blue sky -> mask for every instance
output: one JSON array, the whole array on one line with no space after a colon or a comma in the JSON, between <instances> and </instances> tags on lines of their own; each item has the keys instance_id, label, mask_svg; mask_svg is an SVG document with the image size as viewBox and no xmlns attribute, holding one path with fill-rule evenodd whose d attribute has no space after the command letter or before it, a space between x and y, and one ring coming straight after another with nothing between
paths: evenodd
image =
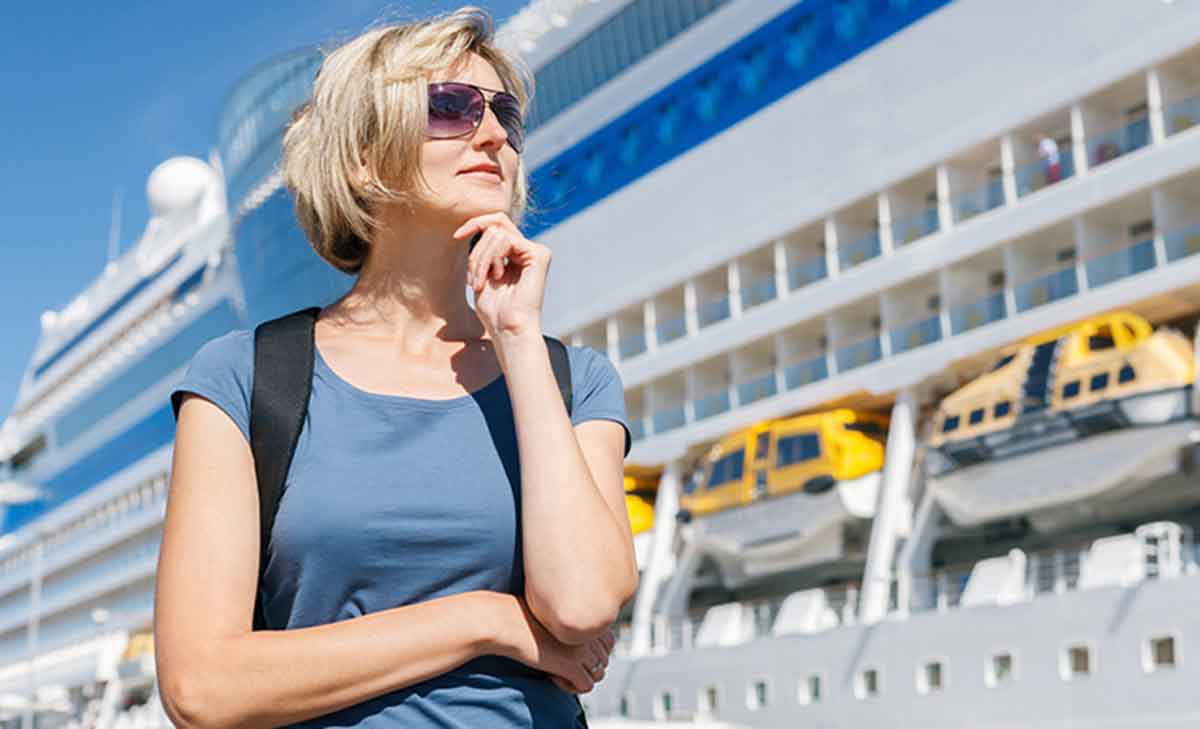
<instances>
[{"instance_id":1,"label":"blue sky","mask_svg":"<svg viewBox=\"0 0 1200 729\"><path fill-rule=\"evenodd\" d=\"M115 3L67 2L7 3L0 13L0 141L0 264L4 269L0 281L0 421L10 412L24 370L35 346L42 310L59 308L99 273L106 260L114 190L123 190L121 250L135 241L146 223L145 181L153 168L168 157L184 154L206 158L214 142L217 115L226 93L242 75L264 59L295 48L347 38L377 21L443 12L467 4L466 0L411 0L402 3L373 0L297 0L266 2L215 0L204 2L122 0ZM498 24L528 3L524 0L473 0L493 13Z\"/></svg>"}]
</instances>

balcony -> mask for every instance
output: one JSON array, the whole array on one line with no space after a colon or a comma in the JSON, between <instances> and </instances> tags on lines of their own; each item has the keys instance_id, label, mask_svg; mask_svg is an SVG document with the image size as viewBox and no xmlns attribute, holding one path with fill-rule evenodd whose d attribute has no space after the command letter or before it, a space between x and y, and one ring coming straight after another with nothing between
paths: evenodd
<instances>
[{"instance_id":1,"label":"balcony","mask_svg":"<svg viewBox=\"0 0 1200 729\"><path fill-rule=\"evenodd\" d=\"M787 277L789 290L795 290L826 278L828 274L826 259L824 255L816 255L788 266Z\"/></svg>"},{"instance_id":2,"label":"balcony","mask_svg":"<svg viewBox=\"0 0 1200 729\"><path fill-rule=\"evenodd\" d=\"M694 415L697 420L713 416L730 410L731 406L730 393L728 389L721 389L698 397L693 400Z\"/></svg>"},{"instance_id":3,"label":"balcony","mask_svg":"<svg viewBox=\"0 0 1200 729\"><path fill-rule=\"evenodd\" d=\"M1173 262L1200 252L1200 225L1193 225L1164 235L1164 245L1167 262Z\"/></svg>"},{"instance_id":4,"label":"balcony","mask_svg":"<svg viewBox=\"0 0 1200 729\"><path fill-rule=\"evenodd\" d=\"M730 318L730 303L728 293L710 299L699 304L697 308L697 315L699 326L703 328Z\"/></svg>"},{"instance_id":5,"label":"balcony","mask_svg":"<svg viewBox=\"0 0 1200 729\"><path fill-rule=\"evenodd\" d=\"M686 317L681 314L657 322L655 329L657 338L657 343L661 345L681 338L687 335L686 321Z\"/></svg>"},{"instance_id":6,"label":"balcony","mask_svg":"<svg viewBox=\"0 0 1200 729\"><path fill-rule=\"evenodd\" d=\"M828 363L825 355L818 355L807 357L785 365L783 369L784 377L784 385L786 389L791 390L824 379L828 376Z\"/></svg>"},{"instance_id":7,"label":"balcony","mask_svg":"<svg viewBox=\"0 0 1200 729\"><path fill-rule=\"evenodd\" d=\"M652 417L653 430L656 434L666 432L673 429L681 427L686 423L685 407L681 404L656 410Z\"/></svg>"},{"instance_id":8,"label":"balcony","mask_svg":"<svg viewBox=\"0 0 1200 729\"><path fill-rule=\"evenodd\" d=\"M1118 128L1092 136L1087 142L1089 166L1098 166L1150 144L1150 131L1149 118L1143 116Z\"/></svg>"},{"instance_id":9,"label":"balcony","mask_svg":"<svg viewBox=\"0 0 1200 729\"><path fill-rule=\"evenodd\" d=\"M998 292L972 302L952 307L950 313L952 333L956 335L987 324L1001 320L1006 316L1004 296L1003 292Z\"/></svg>"},{"instance_id":10,"label":"balcony","mask_svg":"<svg viewBox=\"0 0 1200 729\"><path fill-rule=\"evenodd\" d=\"M1170 104L1164 111L1166 132L1170 136L1190 129L1200 123L1200 97L1193 97Z\"/></svg>"},{"instance_id":11,"label":"balcony","mask_svg":"<svg viewBox=\"0 0 1200 729\"><path fill-rule=\"evenodd\" d=\"M644 333L629 333L620 337L618 344L619 357L623 360L627 359L643 353L647 350L646 338Z\"/></svg>"},{"instance_id":12,"label":"balcony","mask_svg":"<svg viewBox=\"0 0 1200 729\"><path fill-rule=\"evenodd\" d=\"M881 252L879 232L874 231L845 246L839 246L839 261L843 269L849 268L879 256Z\"/></svg>"},{"instance_id":13,"label":"balcony","mask_svg":"<svg viewBox=\"0 0 1200 729\"><path fill-rule=\"evenodd\" d=\"M739 405L745 405L777 394L777 387L774 369L756 374L737 386Z\"/></svg>"},{"instance_id":14,"label":"balcony","mask_svg":"<svg viewBox=\"0 0 1200 729\"><path fill-rule=\"evenodd\" d=\"M880 340L876 334L870 337L837 349L835 355L836 364L839 372L844 372L879 360L882 356Z\"/></svg>"},{"instance_id":15,"label":"balcony","mask_svg":"<svg viewBox=\"0 0 1200 729\"><path fill-rule=\"evenodd\" d=\"M961 223L983 213L1002 206L1006 202L1002 180L996 179L976 189L965 192L953 198L951 205L955 222Z\"/></svg>"},{"instance_id":16,"label":"balcony","mask_svg":"<svg viewBox=\"0 0 1200 729\"><path fill-rule=\"evenodd\" d=\"M893 328L890 333L892 354L897 354L938 341L942 338L942 329L940 317L935 315L922 320Z\"/></svg>"},{"instance_id":17,"label":"balcony","mask_svg":"<svg viewBox=\"0 0 1200 729\"><path fill-rule=\"evenodd\" d=\"M906 245L926 236L935 233L939 230L939 219L936 207L929 207L914 215L908 216L892 223L893 242L896 247Z\"/></svg>"},{"instance_id":18,"label":"balcony","mask_svg":"<svg viewBox=\"0 0 1200 729\"><path fill-rule=\"evenodd\" d=\"M774 274L760 276L749 281L747 285L743 286L741 291L743 308L749 308L777 299L777 289Z\"/></svg>"},{"instance_id":19,"label":"balcony","mask_svg":"<svg viewBox=\"0 0 1200 729\"><path fill-rule=\"evenodd\" d=\"M1155 262L1154 239L1149 239L1099 255L1085 262L1085 270L1089 287L1098 287L1154 268Z\"/></svg>"},{"instance_id":20,"label":"balcony","mask_svg":"<svg viewBox=\"0 0 1200 729\"><path fill-rule=\"evenodd\" d=\"M1063 299L1078 293L1078 278L1076 268L1072 266L1043 275L1014 286L1014 295L1018 312L1024 312L1042 305Z\"/></svg>"},{"instance_id":21,"label":"balcony","mask_svg":"<svg viewBox=\"0 0 1200 729\"><path fill-rule=\"evenodd\" d=\"M1015 171L1015 178L1018 196L1024 196L1040 190L1074 176L1075 172L1074 159L1069 148L1060 149L1060 161L1056 168L1041 160L1025 165Z\"/></svg>"}]
</instances>

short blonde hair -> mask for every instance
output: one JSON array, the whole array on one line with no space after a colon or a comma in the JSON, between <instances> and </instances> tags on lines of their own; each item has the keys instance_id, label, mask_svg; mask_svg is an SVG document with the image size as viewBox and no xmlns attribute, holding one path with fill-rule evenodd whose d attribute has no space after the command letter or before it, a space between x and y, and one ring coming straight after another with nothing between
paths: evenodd
<instances>
[{"instance_id":1,"label":"short blonde hair","mask_svg":"<svg viewBox=\"0 0 1200 729\"><path fill-rule=\"evenodd\" d=\"M298 108L283 138L282 174L294 197L297 218L315 252L336 268L351 275L360 272L369 252L369 242L379 223L371 209L379 202L399 202L410 206L422 200L429 187L420 170L419 156L427 121L427 84L431 73L451 68L474 52L492 65L507 91L517 97L523 115L527 111L533 83L523 63L494 44L494 23L488 11L470 6L432 19L372 28L328 53L317 73L311 100ZM528 205L528 182L523 161L519 155L509 214L518 224ZM364 167L368 179L360 180Z\"/></svg>"}]
</instances>

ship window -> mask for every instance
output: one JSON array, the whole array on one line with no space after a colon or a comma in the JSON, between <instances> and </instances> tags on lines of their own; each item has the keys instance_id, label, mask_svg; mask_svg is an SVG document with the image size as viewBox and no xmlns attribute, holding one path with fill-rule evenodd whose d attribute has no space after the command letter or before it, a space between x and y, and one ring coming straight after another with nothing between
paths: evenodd
<instances>
[{"instance_id":1,"label":"ship window","mask_svg":"<svg viewBox=\"0 0 1200 729\"><path fill-rule=\"evenodd\" d=\"M801 705L809 705L821 702L821 677L818 675L813 675L800 682L798 689L798 700Z\"/></svg>"},{"instance_id":2,"label":"ship window","mask_svg":"<svg viewBox=\"0 0 1200 729\"><path fill-rule=\"evenodd\" d=\"M1064 680L1070 680L1085 677L1091 674L1093 670L1093 659L1091 646L1084 644L1075 644L1067 647L1060 658L1060 674Z\"/></svg>"},{"instance_id":3,"label":"ship window","mask_svg":"<svg viewBox=\"0 0 1200 729\"><path fill-rule=\"evenodd\" d=\"M719 709L719 694L718 687L714 684L704 688L699 695L698 708L699 713L704 714L713 714Z\"/></svg>"},{"instance_id":4,"label":"ship window","mask_svg":"<svg viewBox=\"0 0 1200 729\"><path fill-rule=\"evenodd\" d=\"M1096 391L1101 390L1107 387L1109 379L1109 375L1106 371L1105 373L1099 373L1091 377L1089 386L1091 391Z\"/></svg>"},{"instance_id":5,"label":"ship window","mask_svg":"<svg viewBox=\"0 0 1200 729\"><path fill-rule=\"evenodd\" d=\"M969 415L969 425L975 425L980 423L984 420L985 408L977 408L979 409L972 410Z\"/></svg>"},{"instance_id":6,"label":"ship window","mask_svg":"<svg viewBox=\"0 0 1200 729\"><path fill-rule=\"evenodd\" d=\"M943 424L942 431L944 434L955 430L959 427L960 417L956 415L946 417Z\"/></svg>"},{"instance_id":7,"label":"ship window","mask_svg":"<svg viewBox=\"0 0 1200 729\"><path fill-rule=\"evenodd\" d=\"M747 707L751 710L757 710L766 707L769 702L768 684L765 680L761 679L753 682L748 688L747 693Z\"/></svg>"},{"instance_id":8,"label":"ship window","mask_svg":"<svg viewBox=\"0 0 1200 729\"><path fill-rule=\"evenodd\" d=\"M777 455L776 464L778 468L818 458L820 454L820 446L819 437L813 433L804 433L778 439L777 445Z\"/></svg>"},{"instance_id":9,"label":"ship window","mask_svg":"<svg viewBox=\"0 0 1200 729\"><path fill-rule=\"evenodd\" d=\"M1004 356L993 366L992 371L998 370L1002 368L1011 362L1014 358L1016 354L1009 354Z\"/></svg>"},{"instance_id":10,"label":"ship window","mask_svg":"<svg viewBox=\"0 0 1200 729\"><path fill-rule=\"evenodd\" d=\"M855 432L859 432L879 438L884 437L885 433L882 427L878 423L865 421L850 423L843 424L843 428L848 431Z\"/></svg>"},{"instance_id":11,"label":"ship window","mask_svg":"<svg viewBox=\"0 0 1200 729\"><path fill-rule=\"evenodd\" d=\"M1115 344L1111 332L1108 327L1102 327L1098 333L1090 336L1088 342L1089 349L1093 351L1115 348Z\"/></svg>"},{"instance_id":12,"label":"ship window","mask_svg":"<svg viewBox=\"0 0 1200 729\"><path fill-rule=\"evenodd\" d=\"M1143 645L1143 667L1146 672L1152 672L1167 669L1172 669L1176 667L1177 663L1176 642L1174 636L1161 636L1150 639Z\"/></svg>"},{"instance_id":13,"label":"ship window","mask_svg":"<svg viewBox=\"0 0 1200 729\"><path fill-rule=\"evenodd\" d=\"M1078 396L1080 392L1080 381L1076 380L1064 384L1062 391L1062 397L1065 399L1070 399Z\"/></svg>"},{"instance_id":14,"label":"ship window","mask_svg":"<svg viewBox=\"0 0 1200 729\"><path fill-rule=\"evenodd\" d=\"M708 484L709 487L740 480L743 476L744 462L744 450L740 449L721 458L713 464L712 474Z\"/></svg>"},{"instance_id":15,"label":"ship window","mask_svg":"<svg viewBox=\"0 0 1200 729\"><path fill-rule=\"evenodd\" d=\"M670 717L673 711L673 694L667 690L659 694L655 707L655 713L660 720Z\"/></svg>"},{"instance_id":16,"label":"ship window","mask_svg":"<svg viewBox=\"0 0 1200 729\"><path fill-rule=\"evenodd\" d=\"M1123 384L1134 380L1136 375L1134 369L1131 365L1125 365L1120 369L1118 376L1118 382Z\"/></svg>"},{"instance_id":17,"label":"ship window","mask_svg":"<svg viewBox=\"0 0 1200 729\"><path fill-rule=\"evenodd\" d=\"M1011 401L1003 401L998 403L994 406L993 415L994 418L999 418L1007 416L1011 410Z\"/></svg>"},{"instance_id":18,"label":"ship window","mask_svg":"<svg viewBox=\"0 0 1200 729\"><path fill-rule=\"evenodd\" d=\"M987 668L985 678L986 686L994 687L1011 682L1015 677L1015 666L1013 654L1005 652L993 654Z\"/></svg>"},{"instance_id":19,"label":"ship window","mask_svg":"<svg viewBox=\"0 0 1200 729\"><path fill-rule=\"evenodd\" d=\"M878 669L872 668L861 670L857 675L855 683L855 691L857 698L862 699L874 697L879 695L881 688L880 673Z\"/></svg>"},{"instance_id":20,"label":"ship window","mask_svg":"<svg viewBox=\"0 0 1200 729\"><path fill-rule=\"evenodd\" d=\"M626 718L630 716L632 712L632 707L633 697L631 693L626 693L620 698L619 715Z\"/></svg>"},{"instance_id":21,"label":"ship window","mask_svg":"<svg viewBox=\"0 0 1200 729\"><path fill-rule=\"evenodd\" d=\"M941 691L943 687L944 675L944 665L942 661L928 661L922 665L917 675L917 689L919 693L924 694Z\"/></svg>"},{"instance_id":22,"label":"ship window","mask_svg":"<svg viewBox=\"0 0 1200 729\"><path fill-rule=\"evenodd\" d=\"M766 457L769 446L770 436L770 431L759 433L756 439L755 448L754 459L759 460Z\"/></svg>"}]
</instances>

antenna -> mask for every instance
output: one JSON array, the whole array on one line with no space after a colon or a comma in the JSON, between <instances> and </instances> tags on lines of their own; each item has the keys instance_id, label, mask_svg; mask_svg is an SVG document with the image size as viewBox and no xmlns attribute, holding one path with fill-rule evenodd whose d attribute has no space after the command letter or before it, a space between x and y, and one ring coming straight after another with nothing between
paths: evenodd
<instances>
[{"instance_id":1,"label":"antenna","mask_svg":"<svg viewBox=\"0 0 1200 729\"><path fill-rule=\"evenodd\" d=\"M108 256L107 261L110 263L116 259L119 251L119 240L121 224L122 202L122 188L119 187L114 190L111 220L108 245Z\"/></svg>"}]
</instances>

